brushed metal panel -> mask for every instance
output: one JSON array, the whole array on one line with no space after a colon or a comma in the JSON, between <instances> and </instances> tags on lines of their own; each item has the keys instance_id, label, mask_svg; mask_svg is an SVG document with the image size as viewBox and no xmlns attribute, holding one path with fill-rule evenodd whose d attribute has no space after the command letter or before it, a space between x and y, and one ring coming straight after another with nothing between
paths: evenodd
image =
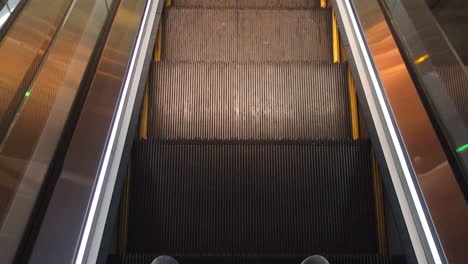
<instances>
[{"instance_id":1,"label":"brushed metal panel","mask_svg":"<svg viewBox=\"0 0 468 264\"><path fill-rule=\"evenodd\" d=\"M0 233L0 250L2 259L10 259L15 252L28 221L55 153L74 101L92 54L96 46L108 14L107 8L104 1L84 0L75 2L58 31L45 59L36 75L28 87L27 95L23 96L18 111L0 152L0 174L2 178L2 197L4 217Z\"/></svg>"},{"instance_id":2,"label":"brushed metal panel","mask_svg":"<svg viewBox=\"0 0 468 264\"><path fill-rule=\"evenodd\" d=\"M361 0L354 3L374 60L398 126L413 164L419 183L422 192L448 259L452 263L464 263L468 257L466 246L468 242L468 210L462 193L432 124L424 107L415 86L393 37L389 27L377 3Z\"/></svg>"},{"instance_id":3,"label":"brushed metal panel","mask_svg":"<svg viewBox=\"0 0 468 264\"><path fill-rule=\"evenodd\" d=\"M31 0L24 8L0 43L0 57L2 61L0 65L0 140L3 139L16 112L40 65L69 7L71 0Z\"/></svg>"},{"instance_id":4,"label":"brushed metal panel","mask_svg":"<svg viewBox=\"0 0 468 264\"><path fill-rule=\"evenodd\" d=\"M149 1L143 0L122 0L120 4L91 84L65 158L64 165L53 193L29 263L67 263L77 260L81 253L82 237L84 233L94 195L95 188L98 184L102 163L106 150L116 114L125 85L127 70L133 66L130 61L133 54L137 37L145 8ZM158 1L158 20L163 1ZM154 45L156 29L152 38L150 45ZM150 57L146 57L146 65L149 65ZM104 181L101 186L107 186L108 182ZM99 248L92 248L95 252ZM96 216L99 212L93 211Z\"/></svg>"}]
</instances>

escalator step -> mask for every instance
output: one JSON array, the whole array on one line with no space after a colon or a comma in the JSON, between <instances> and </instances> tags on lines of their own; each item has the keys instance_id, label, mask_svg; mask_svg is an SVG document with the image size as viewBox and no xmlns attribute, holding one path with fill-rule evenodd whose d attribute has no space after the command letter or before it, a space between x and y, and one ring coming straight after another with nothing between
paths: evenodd
<instances>
[{"instance_id":1,"label":"escalator step","mask_svg":"<svg viewBox=\"0 0 468 264\"><path fill-rule=\"evenodd\" d=\"M266 9L241 10L231 9L197 9L177 8L173 7L166 10L164 26L163 50L162 59L168 61L312 61L316 60L331 61L331 11L327 9L279 9L274 10Z\"/></svg>"},{"instance_id":2,"label":"escalator step","mask_svg":"<svg viewBox=\"0 0 468 264\"><path fill-rule=\"evenodd\" d=\"M176 258L180 264L299 264L306 256L302 257L225 257L176 257ZM332 264L402 264L406 263L405 259L401 256L390 256L360 255L358 256L326 256L327 260ZM106 264L150 264L155 257L140 255L136 255L134 256L126 256L122 257L118 256L111 256Z\"/></svg>"},{"instance_id":3,"label":"escalator step","mask_svg":"<svg viewBox=\"0 0 468 264\"><path fill-rule=\"evenodd\" d=\"M238 8L311 8L320 6L320 0L173 0L173 6L184 7L209 7Z\"/></svg>"},{"instance_id":4,"label":"escalator step","mask_svg":"<svg viewBox=\"0 0 468 264\"><path fill-rule=\"evenodd\" d=\"M153 88L150 92L150 118L149 135L154 138L169 139L329 139L349 138L351 133L348 95L346 79L346 64L337 64L320 62L312 63L178 63L164 62L155 64L153 75Z\"/></svg>"},{"instance_id":5,"label":"escalator step","mask_svg":"<svg viewBox=\"0 0 468 264\"><path fill-rule=\"evenodd\" d=\"M376 254L377 250L375 218L370 160L370 141L321 141L317 142L279 141L164 141L150 140L135 143L130 199L128 252L134 254L186 256L305 256L317 253L326 254Z\"/></svg>"}]
</instances>

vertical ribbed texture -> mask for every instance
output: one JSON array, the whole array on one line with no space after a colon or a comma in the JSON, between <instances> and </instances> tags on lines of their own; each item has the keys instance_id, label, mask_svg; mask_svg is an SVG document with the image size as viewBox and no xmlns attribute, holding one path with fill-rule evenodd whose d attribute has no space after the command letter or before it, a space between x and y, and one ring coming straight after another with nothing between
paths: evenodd
<instances>
[{"instance_id":1,"label":"vertical ribbed texture","mask_svg":"<svg viewBox=\"0 0 468 264\"><path fill-rule=\"evenodd\" d=\"M468 73L465 68L459 65L451 65L449 66L444 66L436 67L437 72L440 74L440 77L446 88L449 96L458 112L460 113L467 126L468 124Z\"/></svg>"},{"instance_id":2,"label":"vertical ribbed texture","mask_svg":"<svg viewBox=\"0 0 468 264\"><path fill-rule=\"evenodd\" d=\"M253 141L249 142L227 141L164 141L150 140L137 143L134 150L132 189L130 196L130 207L128 253L165 254L177 256L222 255L262 255L281 256L293 255L306 256L314 253L331 254L373 254L377 252L375 217L370 162L370 144L366 141L275 142Z\"/></svg>"},{"instance_id":3,"label":"vertical ribbed texture","mask_svg":"<svg viewBox=\"0 0 468 264\"><path fill-rule=\"evenodd\" d=\"M150 94L150 120L149 133L150 137L176 139L301 139L350 138L351 129L350 124L349 103L347 97L346 74L346 64L320 63L169 63L155 63L152 87Z\"/></svg>"},{"instance_id":4,"label":"vertical ribbed texture","mask_svg":"<svg viewBox=\"0 0 468 264\"><path fill-rule=\"evenodd\" d=\"M170 8L166 12L165 22L164 26L163 51L162 59L165 61L169 60L178 61L233 61L237 60L237 10L227 10L183 9Z\"/></svg>"},{"instance_id":5,"label":"vertical ribbed texture","mask_svg":"<svg viewBox=\"0 0 468 264\"><path fill-rule=\"evenodd\" d=\"M302 257L225 257L176 257L176 258L180 264L300 264L307 256ZM327 260L332 264L402 264L406 263L405 259L401 256L383 256L361 255L359 256L326 256ZM127 256L123 257L113 256L108 262L108 264L149 264L153 261L155 257L136 255L134 256Z\"/></svg>"},{"instance_id":6,"label":"vertical ribbed texture","mask_svg":"<svg viewBox=\"0 0 468 264\"><path fill-rule=\"evenodd\" d=\"M351 131L345 64L331 64L331 43L330 10L304 9L314 7L319 1L239 0L175 0L165 15L162 63L155 63L151 78L149 129L149 140L137 142L134 148L130 203L128 252L132 254L165 255L176 256L180 263L298 263L306 257L315 254L360 254L356 256L329 257L331 263L397 263L388 258L364 255L377 253L377 242L369 141L349 141ZM151 263L152 257L137 256L118 259L127 264Z\"/></svg>"},{"instance_id":7,"label":"vertical ribbed texture","mask_svg":"<svg viewBox=\"0 0 468 264\"><path fill-rule=\"evenodd\" d=\"M310 8L319 7L319 0L173 0L173 6L182 7L206 7L211 8L215 7L222 8L287 8Z\"/></svg>"},{"instance_id":8,"label":"vertical ribbed texture","mask_svg":"<svg viewBox=\"0 0 468 264\"><path fill-rule=\"evenodd\" d=\"M311 61L318 60L331 61L331 48L330 11L318 9L296 10L283 9L277 10L265 10L261 9L247 10L225 9L189 9L171 8L166 11L163 51L163 61L202 61L206 62L221 61Z\"/></svg>"}]
</instances>

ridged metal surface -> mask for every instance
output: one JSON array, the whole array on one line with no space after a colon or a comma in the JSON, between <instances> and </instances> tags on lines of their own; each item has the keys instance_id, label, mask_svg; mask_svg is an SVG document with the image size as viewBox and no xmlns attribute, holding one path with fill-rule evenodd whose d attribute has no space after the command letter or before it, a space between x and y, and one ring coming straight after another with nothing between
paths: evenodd
<instances>
[{"instance_id":1,"label":"ridged metal surface","mask_svg":"<svg viewBox=\"0 0 468 264\"><path fill-rule=\"evenodd\" d=\"M438 67L436 69L439 74L442 81L445 85L449 96L457 110L462 116L464 120L466 125L468 126L468 74L465 68L458 65L452 65L448 66L444 66Z\"/></svg>"},{"instance_id":2,"label":"ridged metal surface","mask_svg":"<svg viewBox=\"0 0 468 264\"><path fill-rule=\"evenodd\" d=\"M150 91L150 137L160 138L209 139L304 139L347 138L351 136L349 104L346 82L346 65L327 63L165 63L154 64L152 89Z\"/></svg>"},{"instance_id":3,"label":"ridged metal surface","mask_svg":"<svg viewBox=\"0 0 468 264\"><path fill-rule=\"evenodd\" d=\"M162 59L168 61L309 61L314 60L331 61L331 49L330 10L311 9L303 10L290 10L286 9L272 10L257 9L251 10L221 9L199 9L169 8L166 14Z\"/></svg>"},{"instance_id":4,"label":"ridged metal surface","mask_svg":"<svg viewBox=\"0 0 468 264\"><path fill-rule=\"evenodd\" d=\"M300 264L307 256L302 257L224 257L174 257L182 264ZM327 260L332 264L402 264L407 263L402 256L383 256L361 255L359 256L326 256ZM116 256L112 256L106 264L149 264L155 257L140 255L135 255L133 256L126 256L122 257Z\"/></svg>"},{"instance_id":5,"label":"ridged metal surface","mask_svg":"<svg viewBox=\"0 0 468 264\"><path fill-rule=\"evenodd\" d=\"M377 247L370 158L370 144L366 141L277 142L193 141L162 141L151 140L138 142L134 147L134 153L130 205L128 253L163 254L178 256L217 255L269 255L274 256L295 255L306 256L314 253L349 254L376 254Z\"/></svg>"},{"instance_id":6,"label":"ridged metal surface","mask_svg":"<svg viewBox=\"0 0 468 264\"><path fill-rule=\"evenodd\" d=\"M235 8L233 7L242 8L305 8L320 7L320 0L172 0L173 6L182 7L222 7Z\"/></svg>"}]
</instances>

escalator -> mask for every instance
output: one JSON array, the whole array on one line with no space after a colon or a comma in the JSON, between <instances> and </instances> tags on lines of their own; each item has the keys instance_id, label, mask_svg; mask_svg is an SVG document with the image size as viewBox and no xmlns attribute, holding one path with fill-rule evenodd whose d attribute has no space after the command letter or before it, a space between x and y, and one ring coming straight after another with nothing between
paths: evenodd
<instances>
[{"instance_id":1,"label":"escalator","mask_svg":"<svg viewBox=\"0 0 468 264\"><path fill-rule=\"evenodd\" d=\"M134 144L131 163L122 202L120 241L123 255L110 257L108 263L150 263L155 256L172 255L181 263L299 263L308 256L318 254L327 256L331 263L405 263L404 259L386 254L380 184L373 166L372 145L366 137L359 138L355 109L349 93L347 62L334 62L332 51L332 12L330 7L321 8L319 1L202 1L178 0L164 10L161 26L160 49L152 62L141 122L140 138Z\"/></svg>"},{"instance_id":2,"label":"escalator","mask_svg":"<svg viewBox=\"0 0 468 264\"><path fill-rule=\"evenodd\" d=\"M170 255L180 263L300 263L310 255L323 255L332 263L465 263L467 238L464 225L468 216L463 193L468 150L464 123L457 116L466 113L463 94L466 72L443 35L426 33L440 31L424 0L401 1L327 0L62 0L51 9L40 0L24 0L0 31L0 54L5 54L0 83L0 150L0 255L4 263L151 263L157 256ZM445 73L437 67L440 60L457 70L463 74ZM425 24L421 32L412 29L413 25Z\"/></svg>"}]
</instances>

